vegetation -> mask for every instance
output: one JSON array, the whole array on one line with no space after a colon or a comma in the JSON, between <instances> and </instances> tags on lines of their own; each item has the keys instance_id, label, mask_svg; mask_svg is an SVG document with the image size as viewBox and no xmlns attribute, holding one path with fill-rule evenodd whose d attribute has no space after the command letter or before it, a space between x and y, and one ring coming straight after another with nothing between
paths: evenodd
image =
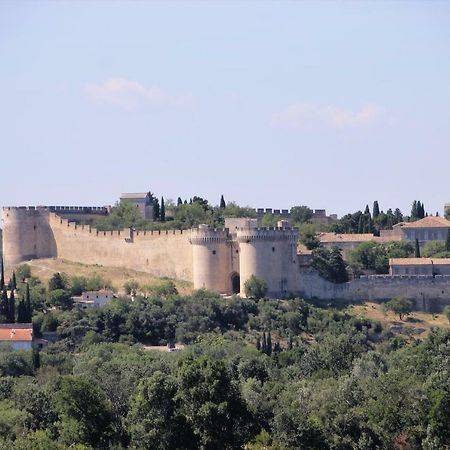
<instances>
[{"instance_id":1,"label":"vegetation","mask_svg":"<svg viewBox=\"0 0 450 450\"><path fill-rule=\"evenodd\" d=\"M359 275L365 271L372 271L378 274L385 274L389 273L389 258L406 258L414 255L414 248L409 242L403 241L395 241L384 243L379 243L372 241L360 243L355 250L349 252L348 260L350 269L355 276Z\"/></svg>"},{"instance_id":2,"label":"vegetation","mask_svg":"<svg viewBox=\"0 0 450 450\"><path fill-rule=\"evenodd\" d=\"M388 301L385 305L386 309L390 310L399 315L399 321L403 320L403 316L412 312L413 307L413 303L409 300L403 297L396 297Z\"/></svg>"},{"instance_id":3,"label":"vegetation","mask_svg":"<svg viewBox=\"0 0 450 450\"><path fill-rule=\"evenodd\" d=\"M259 299L263 298L267 293L268 288L266 281L253 275L244 283L245 293L246 297L250 298Z\"/></svg>"},{"instance_id":4,"label":"vegetation","mask_svg":"<svg viewBox=\"0 0 450 450\"><path fill-rule=\"evenodd\" d=\"M153 289L137 286L135 299L118 298L102 308L82 309L59 305L53 310L50 298L60 291L69 292L80 282L57 272L50 280L40 300L31 297L30 304L36 305L33 317L35 334L54 330L59 340L38 352L13 350L6 345L0 346L0 449L158 449L264 449L316 449L407 448L440 449L449 445L450 378L445 357L450 348L450 330L434 330L422 343L413 339L410 345L377 323L330 308L322 309L300 300L226 299L205 290L195 291L192 296L180 296L170 280L163 280ZM27 298L27 293L39 292L39 280L28 278L26 283L18 279L17 298ZM184 343L188 347L175 353L144 350L143 345L164 345L170 342ZM400 298L386 304L398 314L406 314L410 309ZM256 285L264 284L256 278Z\"/></svg>"},{"instance_id":5,"label":"vegetation","mask_svg":"<svg viewBox=\"0 0 450 450\"><path fill-rule=\"evenodd\" d=\"M158 449L264 449L396 449L405 448L442 449L450 445L450 375L446 369L450 343L450 330L434 330L422 343L413 339L410 345L377 323L330 308L322 309L298 299L288 301L225 299L202 289L191 296L181 296L174 291L168 292L169 280L161 280L166 293L148 292L146 297L137 294L133 303L127 298L119 298L99 309L46 309L47 299L33 317L36 334L49 329L55 330L59 340L38 352L13 351L7 345L0 348L0 449ZM174 353L145 350L141 343L156 345L174 341L186 344L187 348ZM71 287L62 274L54 274L49 293Z\"/></svg>"},{"instance_id":6,"label":"vegetation","mask_svg":"<svg viewBox=\"0 0 450 450\"><path fill-rule=\"evenodd\" d=\"M319 247L313 251L313 257L312 266L321 276L329 281L336 283L342 283L347 282L349 278L345 262L342 257L341 250L337 247L330 249Z\"/></svg>"}]
</instances>

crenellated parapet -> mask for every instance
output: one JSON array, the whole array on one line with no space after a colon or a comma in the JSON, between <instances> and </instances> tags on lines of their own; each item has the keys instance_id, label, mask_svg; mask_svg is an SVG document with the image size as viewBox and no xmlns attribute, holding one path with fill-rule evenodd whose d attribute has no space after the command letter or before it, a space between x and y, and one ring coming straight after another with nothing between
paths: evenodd
<instances>
[{"instance_id":1,"label":"crenellated parapet","mask_svg":"<svg viewBox=\"0 0 450 450\"><path fill-rule=\"evenodd\" d=\"M194 245L204 245L217 243L218 244L223 243L227 243L230 239L228 229L215 229L204 225L200 225L199 228L191 230L190 243Z\"/></svg>"},{"instance_id":2,"label":"crenellated parapet","mask_svg":"<svg viewBox=\"0 0 450 450\"><path fill-rule=\"evenodd\" d=\"M237 236L236 238L239 243L248 243L258 241L278 241L297 242L298 238L298 228L278 228L241 228L237 230Z\"/></svg>"}]
</instances>

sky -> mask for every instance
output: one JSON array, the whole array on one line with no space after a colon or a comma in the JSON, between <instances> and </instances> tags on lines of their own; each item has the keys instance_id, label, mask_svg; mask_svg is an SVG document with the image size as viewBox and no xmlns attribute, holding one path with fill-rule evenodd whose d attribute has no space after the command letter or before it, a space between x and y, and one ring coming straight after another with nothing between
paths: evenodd
<instances>
[{"instance_id":1,"label":"sky","mask_svg":"<svg viewBox=\"0 0 450 450\"><path fill-rule=\"evenodd\" d=\"M0 206L38 205L113 205L123 192L151 192L166 199L189 198L197 194L218 205L222 193L226 200L255 207L280 208L305 205L340 215L366 207L378 199L381 210L398 207L408 214L413 200L422 200L428 213L442 212L450 197L450 1L312 1L165 1L54 2L0 1Z\"/></svg>"}]
</instances>

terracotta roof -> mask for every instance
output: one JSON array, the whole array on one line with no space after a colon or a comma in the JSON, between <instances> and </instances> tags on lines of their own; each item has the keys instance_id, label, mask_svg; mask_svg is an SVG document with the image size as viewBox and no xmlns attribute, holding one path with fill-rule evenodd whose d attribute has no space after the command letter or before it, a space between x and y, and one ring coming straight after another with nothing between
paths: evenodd
<instances>
[{"instance_id":1,"label":"terracotta roof","mask_svg":"<svg viewBox=\"0 0 450 450\"><path fill-rule=\"evenodd\" d=\"M380 238L370 233L360 234L340 234L328 232L319 233L318 237L321 242L356 242L375 241L380 240Z\"/></svg>"},{"instance_id":2,"label":"terracotta roof","mask_svg":"<svg viewBox=\"0 0 450 450\"><path fill-rule=\"evenodd\" d=\"M13 325L9 328L0 328L0 341L33 341L33 332L32 328L22 329L24 328L17 328Z\"/></svg>"},{"instance_id":3,"label":"terracotta roof","mask_svg":"<svg viewBox=\"0 0 450 450\"><path fill-rule=\"evenodd\" d=\"M439 228L450 228L450 221L443 217L437 216L429 216L414 222L404 223L402 228L428 228L432 227Z\"/></svg>"},{"instance_id":4,"label":"terracotta roof","mask_svg":"<svg viewBox=\"0 0 450 450\"><path fill-rule=\"evenodd\" d=\"M430 264L437 265L450 265L450 258L392 258L388 260L390 266L395 265L432 265Z\"/></svg>"}]
</instances>

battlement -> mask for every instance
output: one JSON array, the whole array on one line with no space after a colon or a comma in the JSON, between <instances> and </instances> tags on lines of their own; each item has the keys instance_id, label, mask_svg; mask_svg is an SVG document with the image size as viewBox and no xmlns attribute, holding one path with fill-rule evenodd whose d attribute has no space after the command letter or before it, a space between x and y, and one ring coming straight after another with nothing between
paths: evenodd
<instances>
[{"instance_id":1,"label":"battlement","mask_svg":"<svg viewBox=\"0 0 450 450\"><path fill-rule=\"evenodd\" d=\"M227 228L223 229L214 229L204 225L200 225L198 229L192 229L191 232L190 243L194 245L200 245L208 243L220 243L227 242L230 238L229 230Z\"/></svg>"},{"instance_id":2,"label":"battlement","mask_svg":"<svg viewBox=\"0 0 450 450\"><path fill-rule=\"evenodd\" d=\"M14 207L10 206L2 207L3 211L13 211L17 210L22 211L43 211L56 212L62 214L95 214L104 215L108 214L108 207L90 206L16 206Z\"/></svg>"},{"instance_id":3,"label":"battlement","mask_svg":"<svg viewBox=\"0 0 450 450\"><path fill-rule=\"evenodd\" d=\"M298 238L298 228L281 228L275 227L273 228L241 228L237 230L237 241L243 243L247 243L253 241L274 241L285 240L293 242L296 242Z\"/></svg>"}]
</instances>

